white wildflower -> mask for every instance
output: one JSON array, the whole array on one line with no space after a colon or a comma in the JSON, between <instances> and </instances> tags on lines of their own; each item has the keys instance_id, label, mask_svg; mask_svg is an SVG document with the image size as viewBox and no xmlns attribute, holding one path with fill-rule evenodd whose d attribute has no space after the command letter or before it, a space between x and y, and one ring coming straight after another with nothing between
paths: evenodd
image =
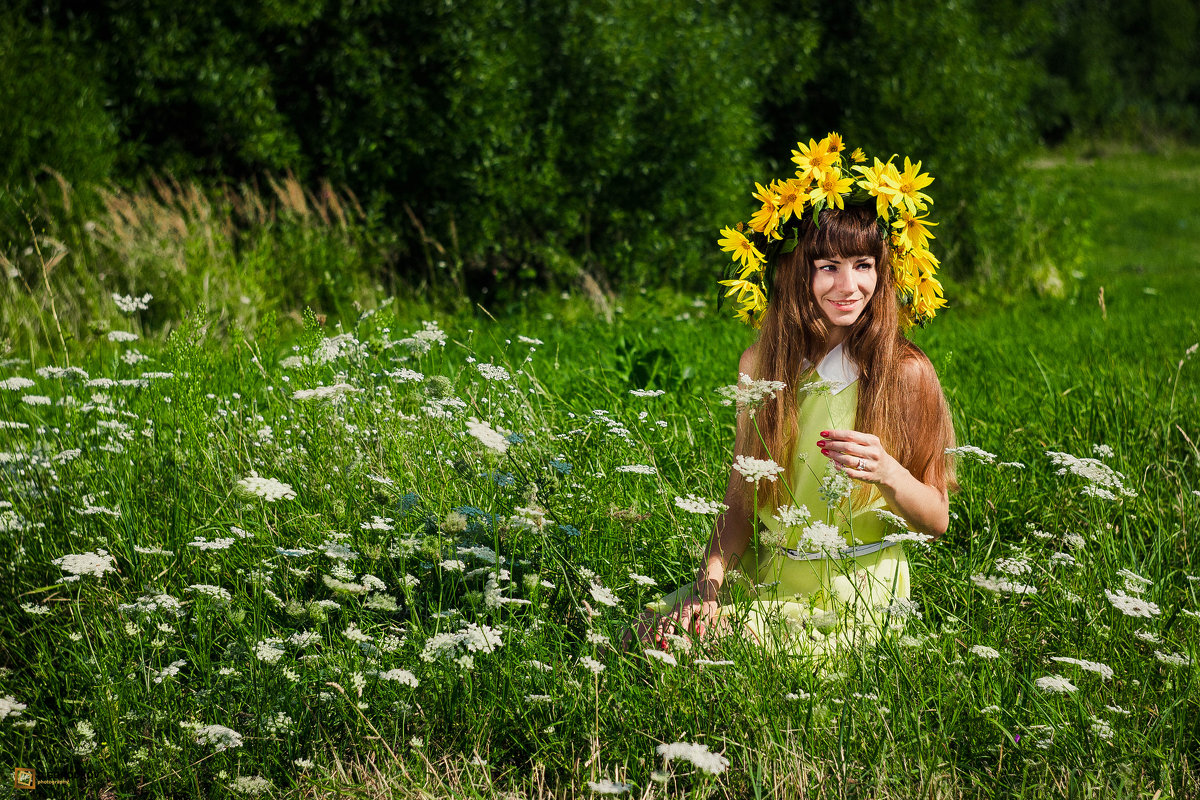
<instances>
[{"instance_id":1,"label":"white wildflower","mask_svg":"<svg viewBox=\"0 0 1200 800\"><path fill-rule=\"evenodd\" d=\"M510 381L511 377L508 371L504 368L493 364L487 363L477 362L475 366L480 375L489 381Z\"/></svg>"},{"instance_id":2,"label":"white wildflower","mask_svg":"<svg viewBox=\"0 0 1200 800\"><path fill-rule=\"evenodd\" d=\"M121 343L135 341L139 339L138 334L132 332L117 330L109 331L106 337L109 342Z\"/></svg>"},{"instance_id":3,"label":"white wildflower","mask_svg":"<svg viewBox=\"0 0 1200 800\"><path fill-rule=\"evenodd\" d=\"M983 645L974 645L969 650L970 653L985 659L994 660L1000 657L999 651L991 647Z\"/></svg>"},{"instance_id":4,"label":"white wildflower","mask_svg":"<svg viewBox=\"0 0 1200 800\"><path fill-rule=\"evenodd\" d=\"M589 656L583 656L579 658L579 663L597 675L605 669L604 665L595 659Z\"/></svg>"},{"instance_id":5,"label":"white wildflower","mask_svg":"<svg viewBox=\"0 0 1200 800\"><path fill-rule=\"evenodd\" d=\"M1087 480L1092 487L1128 497L1133 497L1137 494L1124 486L1125 477L1098 459L1090 458L1080 458L1063 452L1047 451L1046 454L1058 469L1055 474L1062 475L1072 474Z\"/></svg>"},{"instance_id":6,"label":"white wildflower","mask_svg":"<svg viewBox=\"0 0 1200 800\"><path fill-rule=\"evenodd\" d=\"M312 389L296 390L292 396L294 400L304 401L312 399L319 400L325 400L337 398L347 394L361 391L350 384L344 382L328 386L318 386Z\"/></svg>"},{"instance_id":7,"label":"white wildflower","mask_svg":"<svg viewBox=\"0 0 1200 800\"><path fill-rule=\"evenodd\" d=\"M649 465L633 464L631 465L624 465L616 467L616 471L621 472L649 475L657 474L656 467Z\"/></svg>"},{"instance_id":8,"label":"white wildflower","mask_svg":"<svg viewBox=\"0 0 1200 800\"><path fill-rule=\"evenodd\" d=\"M690 493L685 497L675 496L674 501L675 505L682 510L695 514L706 515L719 513L728 509L727 505L720 501L708 500Z\"/></svg>"},{"instance_id":9,"label":"white wildflower","mask_svg":"<svg viewBox=\"0 0 1200 800\"><path fill-rule=\"evenodd\" d=\"M948 455L976 460L982 463L989 464L995 463L997 458L996 454L991 453L974 446L968 445L963 445L952 448L947 448L944 452Z\"/></svg>"},{"instance_id":10,"label":"white wildflower","mask_svg":"<svg viewBox=\"0 0 1200 800\"><path fill-rule=\"evenodd\" d=\"M19 716L27 709L27 705L19 702L11 695L0 697L0 721L4 720L10 716L15 717Z\"/></svg>"},{"instance_id":11,"label":"white wildflower","mask_svg":"<svg viewBox=\"0 0 1200 800\"><path fill-rule=\"evenodd\" d=\"M1190 666L1191 662L1191 658L1185 654L1179 653L1166 653L1155 649L1155 657L1161 662L1169 665L1178 666Z\"/></svg>"},{"instance_id":12,"label":"white wildflower","mask_svg":"<svg viewBox=\"0 0 1200 800\"><path fill-rule=\"evenodd\" d=\"M5 390L14 391L33 387L35 382L27 378L19 376L14 376L0 382L0 389Z\"/></svg>"},{"instance_id":13,"label":"white wildflower","mask_svg":"<svg viewBox=\"0 0 1200 800\"><path fill-rule=\"evenodd\" d=\"M845 539L837 526L814 520L805 530L800 539L800 547L810 552L822 551L827 552L836 551L846 546Z\"/></svg>"},{"instance_id":14,"label":"white wildflower","mask_svg":"<svg viewBox=\"0 0 1200 800\"><path fill-rule=\"evenodd\" d=\"M1161 613L1157 604L1135 595L1129 595L1120 590L1114 592L1106 589L1105 594L1114 607L1127 616L1148 618Z\"/></svg>"},{"instance_id":15,"label":"white wildflower","mask_svg":"<svg viewBox=\"0 0 1200 800\"><path fill-rule=\"evenodd\" d=\"M467 423L468 432L488 449L498 454L504 454L509 446L509 441L504 435L491 427L489 423L472 417Z\"/></svg>"},{"instance_id":16,"label":"white wildflower","mask_svg":"<svg viewBox=\"0 0 1200 800\"><path fill-rule=\"evenodd\" d=\"M678 664L677 660L673 656L666 652L655 649L645 649L644 652L646 656L650 657L670 666L677 666Z\"/></svg>"},{"instance_id":17,"label":"white wildflower","mask_svg":"<svg viewBox=\"0 0 1200 800\"><path fill-rule=\"evenodd\" d=\"M418 686L418 680L412 672L403 669L395 668L379 674L380 679L392 681L415 688Z\"/></svg>"},{"instance_id":18,"label":"white wildflower","mask_svg":"<svg viewBox=\"0 0 1200 800\"><path fill-rule=\"evenodd\" d=\"M205 584L194 584L187 587L185 591L198 593L210 597L226 604L230 603L232 598L229 592L223 588L217 586Z\"/></svg>"},{"instance_id":19,"label":"white wildflower","mask_svg":"<svg viewBox=\"0 0 1200 800\"><path fill-rule=\"evenodd\" d=\"M796 506L790 504L779 507L773 517L781 526L787 528L798 527L805 524L811 519L811 515L805 505Z\"/></svg>"},{"instance_id":20,"label":"white wildflower","mask_svg":"<svg viewBox=\"0 0 1200 800\"><path fill-rule=\"evenodd\" d=\"M260 477L254 471L248 476L238 481L237 486L245 495L259 497L269 502L273 502L279 499L296 499L296 494L290 485L273 479Z\"/></svg>"},{"instance_id":21,"label":"white wildflower","mask_svg":"<svg viewBox=\"0 0 1200 800\"><path fill-rule=\"evenodd\" d=\"M971 577L972 582L979 588L998 593L1029 594L1036 594L1038 590L1034 586L1013 582L997 576L988 576L976 574Z\"/></svg>"},{"instance_id":22,"label":"white wildflower","mask_svg":"<svg viewBox=\"0 0 1200 800\"><path fill-rule=\"evenodd\" d=\"M1111 679L1114 675L1112 668L1103 663L1067 657L1057 656L1053 656L1050 660L1062 663L1068 663L1076 665L1085 670L1099 674L1103 680Z\"/></svg>"},{"instance_id":23,"label":"white wildflower","mask_svg":"<svg viewBox=\"0 0 1200 800\"><path fill-rule=\"evenodd\" d=\"M260 776L237 776L229 786L230 789L241 794L254 795L259 795L271 789L273 785L270 780Z\"/></svg>"},{"instance_id":24,"label":"white wildflower","mask_svg":"<svg viewBox=\"0 0 1200 800\"><path fill-rule=\"evenodd\" d=\"M109 572L116 572L113 558L103 548L96 551L79 554L69 554L54 559L50 562L72 576L61 581L74 580L86 575L98 578Z\"/></svg>"},{"instance_id":25,"label":"white wildflower","mask_svg":"<svg viewBox=\"0 0 1200 800\"><path fill-rule=\"evenodd\" d=\"M1028 560L1017 558L1001 558L996 561L995 565L995 569L1001 572L1012 575L1018 576L1032 572L1032 565Z\"/></svg>"},{"instance_id":26,"label":"white wildflower","mask_svg":"<svg viewBox=\"0 0 1200 800\"><path fill-rule=\"evenodd\" d=\"M741 373L737 384L721 387L716 390L723 398L723 405L736 404L737 411L748 410L752 417L758 407L784 389L786 384L778 381L764 380L753 380L747 374Z\"/></svg>"},{"instance_id":27,"label":"white wildflower","mask_svg":"<svg viewBox=\"0 0 1200 800\"><path fill-rule=\"evenodd\" d=\"M588 789L597 794L610 795L620 795L628 792L633 788L633 784L614 782L608 779L603 779L599 781L588 781L586 785Z\"/></svg>"},{"instance_id":28,"label":"white wildflower","mask_svg":"<svg viewBox=\"0 0 1200 800\"><path fill-rule=\"evenodd\" d=\"M123 296L113 292L111 296L118 309L124 313L129 314L142 310L148 309L148 304L153 298L151 294L146 293L139 297L132 295L127 295Z\"/></svg>"},{"instance_id":29,"label":"white wildflower","mask_svg":"<svg viewBox=\"0 0 1200 800\"><path fill-rule=\"evenodd\" d=\"M1038 678L1035 683L1038 688L1048 693L1072 693L1076 691L1077 687L1064 677L1057 675L1051 675Z\"/></svg>"},{"instance_id":30,"label":"white wildflower","mask_svg":"<svg viewBox=\"0 0 1200 800\"><path fill-rule=\"evenodd\" d=\"M609 607L615 607L619 605L619 600L613 592L609 589L600 584L593 582L590 587L590 593L592 597L596 602Z\"/></svg>"},{"instance_id":31,"label":"white wildflower","mask_svg":"<svg viewBox=\"0 0 1200 800\"><path fill-rule=\"evenodd\" d=\"M202 745L211 745L219 752L243 745L243 736L236 731L221 725L215 724L204 726L197 726L193 728L196 743ZM188 725L181 723L185 727L192 727Z\"/></svg>"},{"instance_id":32,"label":"white wildflower","mask_svg":"<svg viewBox=\"0 0 1200 800\"><path fill-rule=\"evenodd\" d=\"M677 742L668 744L659 744L655 750L668 761L679 759L688 761L698 769L710 774L719 774L725 771L729 764L729 760L721 755L712 753L706 745L698 743Z\"/></svg>"},{"instance_id":33,"label":"white wildflower","mask_svg":"<svg viewBox=\"0 0 1200 800\"><path fill-rule=\"evenodd\" d=\"M1132 594L1142 594L1146 588L1152 585L1153 581L1138 574L1126 568L1121 568L1116 574L1124 580L1125 591Z\"/></svg>"},{"instance_id":34,"label":"white wildflower","mask_svg":"<svg viewBox=\"0 0 1200 800\"><path fill-rule=\"evenodd\" d=\"M777 479L776 475L783 473L785 469L772 460L768 459L758 459L739 454L736 458L733 468L745 477L746 482L754 483L764 478L773 482Z\"/></svg>"}]
</instances>

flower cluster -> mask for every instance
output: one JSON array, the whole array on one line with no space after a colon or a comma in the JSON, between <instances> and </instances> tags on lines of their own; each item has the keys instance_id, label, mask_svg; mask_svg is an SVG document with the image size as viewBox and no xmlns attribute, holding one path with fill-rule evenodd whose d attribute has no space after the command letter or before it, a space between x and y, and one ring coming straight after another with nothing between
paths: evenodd
<instances>
[{"instance_id":1,"label":"flower cluster","mask_svg":"<svg viewBox=\"0 0 1200 800\"><path fill-rule=\"evenodd\" d=\"M771 273L778 257L795 249L799 241L799 226L808 208L815 219L824 208L844 209L846 203L874 205L879 223L890 239L893 271L904 328L926 324L945 303L940 282L934 277L940 261L927 249L935 223L928 220L926 211L933 200L923 191L934 179L921 171L921 163L905 157L903 172L893 162L896 156L883 163L876 157L869 166L860 148L849 156L851 167L842 159L845 148L840 134L831 133L820 141L798 142L791 159L797 166L795 177L755 185L754 199L761 204L748 222L724 228L718 243L737 265L720 284L728 287L725 297L736 295L738 319L757 328L767 307Z\"/></svg>"}]
</instances>

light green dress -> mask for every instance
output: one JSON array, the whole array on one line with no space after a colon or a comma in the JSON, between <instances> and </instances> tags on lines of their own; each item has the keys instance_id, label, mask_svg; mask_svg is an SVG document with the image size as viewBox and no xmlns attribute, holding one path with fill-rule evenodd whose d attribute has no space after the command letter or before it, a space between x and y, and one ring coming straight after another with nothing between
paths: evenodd
<instances>
[{"instance_id":1,"label":"light green dress","mask_svg":"<svg viewBox=\"0 0 1200 800\"><path fill-rule=\"evenodd\" d=\"M902 545L896 543L862 556L806 558L799 545L806 526L784 527L775 517L777 509L759 508L757 518L761 526L741 560L728 575L720 594L721 614L738 630L769 648L793 654L826 655L847 645L872 642L888 627L898 627L905 614L896 612L895 601L910 598L909 566ZM798 395L798 439L791 465L779 478L791 488L790 504L806 507L813 520L837 526L848 546L879 543L891 528L875 511L887 508L881 494L872 488L867 496L857 482L852 496L830 508L820 494L829 462L816 444L825 429L854 429L857 399L857 371L844 360L844 370L829 366L832 359L842 359L841 349L834 349L817 369L824 380ZM667 613L692 590L689 583L650 606L659 613Z\"/></svg>"}]
</instances>

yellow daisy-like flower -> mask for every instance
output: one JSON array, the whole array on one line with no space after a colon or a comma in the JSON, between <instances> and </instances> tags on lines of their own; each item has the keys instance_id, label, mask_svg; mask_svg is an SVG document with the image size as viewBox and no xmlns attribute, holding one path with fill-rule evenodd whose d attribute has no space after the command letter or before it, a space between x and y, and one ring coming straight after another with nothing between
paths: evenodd
<instances>
[{"instance_id":1,"label":"yellow daisy-like flower","mask_svg":"<svg viewBox=\"0 0 1200 800\"><path fill-rule=\"evenodd\" d=\"M899 173L896 168L891 162L885 163L876 158L872 167L854 166L854 170L862 174L863 178L858 181L857 185L867 191L869 195L876 199L876 210L879 217L887 219L888 215L888 208L896 191L893 187L893 182L899 182Z\"/></svg>"},{"instance_id":2,"label":"yellow daisy-like flower","mask_svg":"<svg viewBox=\"0 0 1200 800\"><path fill-rule=\"evenodd\" d=\"M837 153L829 153L827 148L831 142L828 137L819 143L810 138L808 145L801 142L797 143L797 150L792 151L792 161L797 164L796 177L803 181L820 180L831 166L839 158Z\"/></svg>"},{"instance_id":3,"label":"yellow daisy-like flower","mask_svg":"<svg viewBox=\"0 0 1200 800\"><path fill-rule=\"evenodd\" d=\"M717 282L721 285L730 287L725 293L725 297L736 295L736 302L744 307L754 308L766 306L766 299L759 285L754 282L742 279L730 279Z\"/></svg>"},{"instance_id":4,"label":"yellow daisy-like flower","mask_svg":"<svg viewBox=\"0 0 1200 800\"><path fill-rule=\"evenodd\" d=\"M740 260L745 268L760 263L764 260L764 255L741 233L731 228L727 227L720 232L724 238L719 239L718 243L722 250L730 253L733 260Z\"/></svg>"},{"instance_id":5,"label":"yellow daisy-like flower","mask_svg":"<svg viewBox=\"0 0 1200 800\"><path fill-rule=\"evenodd\" d=\"M766 234L769 238L781 238L774 232L780 222L780 214L778 205L779 197L773 190L767 188L756 182L756 191L753 196L762 203L761 208L753 214L750 220L750 227L755 231Z\"/></svg>"},{"instance_id":6,"label":"yellow daisy-like flower","mask_svg":"<svg viewBox=\"0 0 1200 800\"><path fill-rule=\"evenodd\" d=\"M797 179L790 179L786 181L775 181L771 188L779 197L778 209L781 223L785 223L794 215L800 215L807 199L808 185Z\"/></svg>"},{"instance_id":7,"label":"yellow daisy-like flower","mask_svg":"<svg viewBox=\"0 0 1200 800\"><path fill-rule=\"evenodd\" d=\"M935 238L928 229L940 224L928 221L927 216L917 217L906 209L901 211L901 218L892 224L899 232L898 241L907 249L927 249L929 240Z\"/></svg>"},{"instance_id":8,"label":"yellow daisy-like flower","mask_svg":"<svg viewBox=\"0 0 1200 800\"><path fill-rule=\"evenodd\" d=\"M943 289L941 283L934 277L924 274L918 285L913 305L914 318L918 321L926 321L934 316L937 310L945 306L946 302L943 296Z\"/></svg>"},{"instance_id":9,"label":"yellow daisy-like flower","mask_svg":"<svg viewBox=\"0 0 1200 800\"><path fill-rule=\"evenodd\" d=\"M862 149L857 147L852 153L850 157L853 162L857 164L866 163L867 158Z\"/></svg>"},{"instance_id":10,"label":"yellow daisy-like flower","mask_svg":"<svg viewBox=\"0 0 1200 800\"><path fill-rule=\"evenodd\" d=\"M920 278L919 269L909 253L896 257L893 269L893 273L897 294L901 297L914 297Z\"/></svg>"},{"instance_id":11,"label":"yellow daisy-like flower","mask_svg":"<svg viewBox=\"0 0 1200 800\"><path fill-rule=\"evenodd\" d=\"M827 136L822 142L827 153L840 159L840 155L844 149L844 143L839 133L831 132Z\"/></svg>"},{"instance_id":12,"label":"yellow daisy-like flower","mask_svg":"<svg viewBox=\"0 0 1200 800\"><path fill-rule=\"evenodd\" d=\"M892 204L898 206L902 204L908 208L909 212L915 214L917 210L924 210L932 200L929 196L920 191L931 183L934 179L926 173L920 175L921 161L914 165L906 155L904 172L899 175L894 184L895 193L892 198Z\"/></svg>"},{"instance_id":13,"label":"yellow daisy-like flower","mask_svg":"<svg viewBox=\"0 0 1200 800\"><path fill-rule=\"evenodd\" d=\"M854 181L852 176L841 177L840 171L831 169L824 174L809 194L809 198L814 204L823 199L827 206L844 209L844 203L842 195L850 191Z\"/></svg>"},{"instance_id":14,"label":"yellow daisy-like flower","mask_svg":"<svg viewBox=\"0 0 1200 800\"><path fill-rule=\"evenodd\" d=\"M916 265L916 267L924 273L933 276L940 265L940 260L935 257L929 249L921 248L916 248L910 251L910 256Z\"/></svg>"}]
</instances>

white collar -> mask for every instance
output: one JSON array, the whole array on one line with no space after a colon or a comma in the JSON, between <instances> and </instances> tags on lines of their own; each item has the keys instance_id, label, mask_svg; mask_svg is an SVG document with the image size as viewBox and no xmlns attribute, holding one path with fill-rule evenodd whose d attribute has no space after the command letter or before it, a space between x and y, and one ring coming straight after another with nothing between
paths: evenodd
<instances>
[{"instance_id":1,"label":"white collar","mask_svg":"<svg viewBox=\"0 0 1200 800\"><path fill-rule=\"evenodd\" d=\"M827 353L823 359L817 364L816 372L821 379L831 383L831 394L837 394L850 386L853 382L859 378L860 371L857 365L853 362L845 351L843 344L839 343Z\"/></svg>"}]
</instances>

